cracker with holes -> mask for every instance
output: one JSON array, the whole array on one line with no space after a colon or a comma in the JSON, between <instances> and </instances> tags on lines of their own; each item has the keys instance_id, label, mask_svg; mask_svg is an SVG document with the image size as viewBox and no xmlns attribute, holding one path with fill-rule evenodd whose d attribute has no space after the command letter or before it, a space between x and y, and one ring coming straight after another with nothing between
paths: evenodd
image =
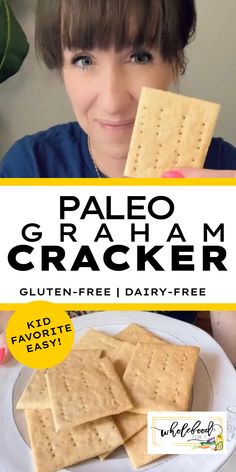
<instances>
[{"instance_id":1,"label":"cracker with holes","mask_svg":"<svg viewBox=\"0 0 236 472\"><path fill-rule=\"evenodd\" d=\"M96 349L102 349L104 356L108 357L109 359L113 361L122 345L121 341L110 336L104 333L97 331L94 329L89 329L86 333L81 336L78 341L74 346L73 350Z\"/></svg>"},{"instance_id":2,"label":"cracker with holes","mask_svg":"<svg viewBox=\"0 0 236 472\"><path fill-rule=\"evenodd\" d=\"M68 365L66 370L62 370L60 375L60 365L55 369L48 370L46 377L52 412L55 425L57 431L64 427L70 426L75 426L107 416L113 415L130 410L133 406L127 393L111 361L107 358L102 358L95 363L89 362L85 365L79 365L73 362Z\"/></svg>"},{"instance_id":3,"label":"cracker with holes","mask_svg":"<svg viewBox=\"0 0 236 472\"><path fill-rule=\"evenodd\" d=\"M165 344L137 344L134 352L129 362L122 380L133 402L134 406L132 412L139 413L146 413L150 410L165 411L183 411L188 409L190 400L195 370L199 353L199 348L190 346L184 346Z\"/></svg>"},{"instance_id":4,"label":"cracker with holes","mask_svg":"<svg viewBox=\"0 0 236 472\"><path fill-rule=\"evenodd\" d=\"M150 340L150 338L158 342L165 342L163 339L155 335L140 325L133 323L132 323L125 328L116 335L115 334L115 338L120 340L124 342L128 342L134 344L138 342L145 342L140 339L146 340L144 339Z\"/></svg>"},{"instance_id":5,"label":"cracker with holes","mask_svg":"<svg viewBox=\"0 0 236 472\"><path fill-rule=\"evenodd\" d=\"M127 412L123 412L113 417L116 424L125 442L134 435L144 427L147 423L147 415L138 414ZM114 362L114 366L120 378L122 377L131 356L135 348L134 344L123 342L121 347ZM112 450L102 455L99 459L103 460L114 451Z\"/></svg>"},{"instance_id":6,"label":"cracker with holes","mask_svg":"<svg viewBox=\"0 0 236 472\"><path fill-rule=\"evenodd\" d=\"M46 409L50 408L50 402L45 375L48 369L43 369L34 372L20 398L17 404L17 409ZM60 365L60 371L67 368L68 363L70 364L72 358L76 363L85 363L89 360L97 359L101 356L102 352L101 350L87 350L85 351L72 351L67 357ZM57 366L53 368L57 370Z\"/></svg>"},{"instance_id":7,"label":"cracker with holes","mask_svg":"<svg viewBox=\"0 0 236 472\"><path fill-rule=\"evenodd\" d=\"M30 410L25 412L36 472L52 472L80 462L106 452L107 448L115 448L122 444L123 440L112 418L109 417L92 422L82 426L63 429L56 433L52 418L51 410Z\"/></svg>"},{"instance_id":8,"label":"cracker with holes","mask_svg":"<svg viewBox=\"0 0 236 472\"><path fill-rule=\"evenodd\" d=\"M213 134L220 108L218 104L159 90L144 87L142 90L130 144L124 175L130 177L160 177L164 171L178 167L187 167L202 168Z\"/></svg>"}]
</instances>

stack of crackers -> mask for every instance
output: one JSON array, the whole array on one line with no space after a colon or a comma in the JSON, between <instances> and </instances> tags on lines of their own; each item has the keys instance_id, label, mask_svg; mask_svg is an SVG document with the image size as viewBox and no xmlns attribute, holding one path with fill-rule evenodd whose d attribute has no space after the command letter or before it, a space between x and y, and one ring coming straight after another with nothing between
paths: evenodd
<instances>
[{"instance_id":1,"label":"stack of crackers","mask_svg":"<svg viewBox=\"0 0 236 472\"><path fill-rule=\"evenodd\" d=\"M185 410L189 408L195 369L199 353L199 347L173 345L168 343L139 325L132 324L113 337L94 329L88 330L79 340L66 360L54 368L35 371L17 404L17 409L24 409L26 418L36 472L53 472L97 456L103 461L121 444L125 448L133 466L137 468L153 461L161 456L147 454L147 412L151 410L166 411Z\"/></svg>"}]
</instances>

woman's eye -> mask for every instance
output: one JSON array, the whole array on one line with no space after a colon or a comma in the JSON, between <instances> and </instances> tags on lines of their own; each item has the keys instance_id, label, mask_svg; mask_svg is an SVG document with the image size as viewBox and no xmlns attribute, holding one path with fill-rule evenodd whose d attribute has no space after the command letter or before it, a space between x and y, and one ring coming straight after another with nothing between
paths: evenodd
<instances>
[{"instance_id":1,"label":"woman's eye","mask_svg":"<svg viewBox=\"0 0 236 472\"><path fill-rule=\"evenodd\" d=\"M151 62L153 58L152 54L148 52L144 52L140 51L141 52L136 52L131 55L131 62L133 62L137 64L145 64Z\"/></svg>"},{"instance_id":2,"label":"woman's eye","mask_svg":"<svg viewBox=\"0 0 236 472\"><path fill-rule=\"evenodd\" d=\"M77 56L72 59L72 64L82 69L88 68L88 67L92 65L92 59L88 56L84 56L80 55L82 56Z\"/></svg>"}]
</instances>

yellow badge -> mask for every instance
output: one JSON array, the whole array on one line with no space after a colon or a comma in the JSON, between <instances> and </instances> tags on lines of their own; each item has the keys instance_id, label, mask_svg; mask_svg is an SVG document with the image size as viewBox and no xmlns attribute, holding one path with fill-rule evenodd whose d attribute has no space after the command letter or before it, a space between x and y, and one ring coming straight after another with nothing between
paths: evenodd
<instances>
[{"instance_id":1,"label":"yellow badge","mask_svg":"<svg viewBox=\"0 0 236 472\"><path fill-rule=\"evenodd\" d=\"M8 324L6 334L7 344L13 356L21 363L31 368L43 369L52 367L63 361L70 352L74 341L74 328L70 318L64 310L57 305L52 303L43 301L44 302L33 302L22 306L17 309L11 317Z\"/></svg>"}]
</instances>

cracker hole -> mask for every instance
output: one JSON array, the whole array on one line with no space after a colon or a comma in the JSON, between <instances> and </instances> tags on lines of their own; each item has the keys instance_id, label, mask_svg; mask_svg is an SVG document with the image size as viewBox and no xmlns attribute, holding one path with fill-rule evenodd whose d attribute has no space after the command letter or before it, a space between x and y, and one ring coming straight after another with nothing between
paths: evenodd
<instances>
[{"instance_id":1,"label":"cracker hole","mask_svg":"<svg viewBox=\"0 0 236 472\"><path fill-rule=\"evenodd\" d=\"M165 110L162 108L159 110L162 112Z\"/></svg>"},{"instance_id":2,"label":"cracker hole","mask_svg":"<svg viewBox=\"0 0 236 472\"><path fill-rule=\"evenodd\" d=\"M197 150L200 150L200 146L197 146Z\"/></svg>"},{"instance_id":3,"label":"cracker hole","mask_svg":"<svg viewBox=\"0 0 236 472\"><path fill-rule=\"evenodd\" d=\"M204 123L202 123L203 128L205 126L207 125Z\"/></svg>"},{"instance_id":4,"label":"cracker hole","mask_svg":"<svg viewBox=\"0 0 236 472\"><path fill-rule=\"evenodd\" d=\"M137 147L140 149L143 147L140 145Z\"/></svg>"},{"instance_id":5,"label":"cracker hole","mask_svg":"<svg viewBox=\"0 0 236 472\"><path fill-rule=\"evenodd\" d=\"M186 118L186 116L184 114L182 118L183 118L184 121Z\"/></svg>"}]
</instances>

